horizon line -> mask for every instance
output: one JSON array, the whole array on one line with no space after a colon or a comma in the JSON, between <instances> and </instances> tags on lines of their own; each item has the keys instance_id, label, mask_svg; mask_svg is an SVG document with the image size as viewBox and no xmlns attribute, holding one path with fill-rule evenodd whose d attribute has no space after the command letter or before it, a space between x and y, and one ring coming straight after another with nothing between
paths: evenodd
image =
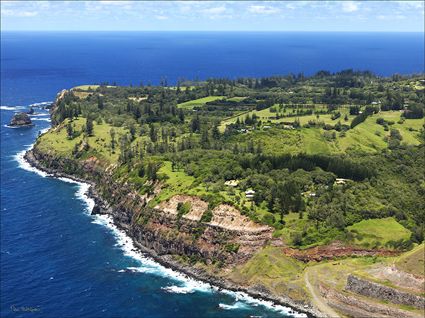
<instances>
[{"instance_id":1,"label":"horizon line","mask_svg":"<svg viewBox=\"0 0 425 318\"><path fill-rule=\"evenodd\" d=\"M292 32L297 33L425 33L425 30L419 31L414 31L380 30L370 30L366 31L362 30L302 30L98 30L94 29L80 30L43 30L45 29L37 30L31 30L11 29L9 30L0 30L0 33L9 32L51 32L49 33L58 32L168 32L172 33L179 32L184 32L201 33L205 32L230 33L230 32L241 33L288 33Z\"/></svg>"}]
</instances>

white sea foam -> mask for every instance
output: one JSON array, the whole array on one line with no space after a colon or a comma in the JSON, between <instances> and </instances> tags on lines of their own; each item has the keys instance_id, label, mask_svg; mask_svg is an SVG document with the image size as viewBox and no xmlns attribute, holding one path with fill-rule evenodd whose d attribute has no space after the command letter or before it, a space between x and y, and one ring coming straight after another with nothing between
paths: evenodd
<instances>
[{"instance_id":1,"label":"white sea foam","mask_svg":"<svg viewBox=\"0 0 425 318\"><path fill-rule=\"evenodd\" d=\"M51 122L51 119L49 118L33 118L30 120L35 121L42 121Z\"/></svg>"},{"instance_id":2,"label":"white sea foam","mask_svg":"<svg viewBox=\"0 0 425 318\"><path fill-rule=\"evenodd\" d=\"M28 105L34 107L45 106L53 104L53 101L47 101L43 102L35 103Z\"/></svg>"},{"instance_id":3,"label":"white sea foam","mask_svg":"<svg viewBox=\"0 0 425 318\"><path fill-rule=\"evenodd\" d=\"M50 114L48 113L37 113L33 114L29 114L30 117L37 117L46 116L50 116Z\"/></svg>"},{"instance_id":4,"label":"white sea foam","mask_svg":"<svg viewBox=\"0 0 425 318\"><path fill-rule=\"evenodd\" d=\"M182 294L194 293L196 291L188 287L181 287L173 285L173 286L162 287L161 289L171 293Z\"/></svg>"},{"instance_id":5,"label":"white sea foam","mask_svg":"<svg viewBox=\"0 0 425 318\"><path fill-rule=\"evenodd\" d=\"M36 173L40 176L43 177L47 177L48 175L47 173L32 166L25 160L24 156L27 151L33 148L32 144L30 147L22 151L18 152L15 156L15 160L19 163L19 167L25 170Z\"/></svg>"},{"instance_id":6,"label":"white sea foam","mask_svg":"<svg viewBox=\"0 0 425 318\"><path fill-rule=\"evenodd\" d=\"M219 308L226 310L239 309L247 308L247 304L242 302L236 301L234 304L230 305L221 303L219 304Z\"/></svg>"},{"instance_id":7,"label":"white sea foam","mask_svg":"<svg viewBox=\"0 0 425 318\"><path fill-rule=\"evenodd\" d=\"M19 126L9 126L8 124L4 124L6 125L3 125L3 127L13 129L17 129L22 127Z\"/></svg>"},{"instance_id":8,"label":"white sea foam","mask_svg":"<svg viewBox=\"0 0 425 318\"><path fill-rule=\"evenodd\" d=\"M18 111L18 110L27 108L24 106L0 106L0 110Z\"/></svg>"}]
</instances>

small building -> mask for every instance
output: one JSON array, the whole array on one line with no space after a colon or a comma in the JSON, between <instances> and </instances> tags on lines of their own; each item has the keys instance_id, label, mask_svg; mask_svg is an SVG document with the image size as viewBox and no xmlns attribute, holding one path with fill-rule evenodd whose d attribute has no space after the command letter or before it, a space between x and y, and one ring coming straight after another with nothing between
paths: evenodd
<instances>
[{"instance_id":1,"label":"small building","mask_svg":"<svg viewBox=\"0 0 425 318\"><path fill-rule=\"evenodd\" d=\"M245 195L247 199L253 199L255 194L255 191L251 189L246 191L245 190Z\"/></svg>"},{"instance_id":2,"label":"small building","mask_svg":"<svg viewBox=\"0 0 425 318\"><path fill-rule=\"evenodd\" d=\"M305 197L316 197L316 193L315 192L307 191L305 192L304 192L301 194Z\"/></svg>"},{"instance_id":3,"label":"small building","mask_svg":"<svg viewBox=\"0 0 425 318\"><path fill-rule=\"evenodd\" d=\"M268 125L265 126L263 126L263 129L269 129L272 127Z\"/></svg>"},{"instance_id":4,"label":"small building","mask_svg":"<svg viewBox=\"0 0 425 318\"><path fill-rule=\"evenodd\" d=\"M335 183L337 185L345 185L349 179L340 178L336 178Z\"/></svg>"},{"instance_id":5,"label":"small building","mask_svg":"<svg viewBox=\"0 0 425 318\"><path fill-rule=\"evenodd\" d=\"M237 180L228 180L227 182L226 180L224 184L227 186L233 187L237 187L239 183L239 181Z\"/></svg>"}]
</instances>

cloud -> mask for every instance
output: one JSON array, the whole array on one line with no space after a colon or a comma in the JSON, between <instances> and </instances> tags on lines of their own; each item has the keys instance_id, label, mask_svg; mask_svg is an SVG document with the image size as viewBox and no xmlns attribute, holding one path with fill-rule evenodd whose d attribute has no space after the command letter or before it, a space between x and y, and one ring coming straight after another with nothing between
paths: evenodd
<instances>
[{"instance_id":1,"label":"cloud","mask_svg":"<svg viewBox=\"0 0 425 318\"><path fill-rule=\"evenodd\" d=\"M26 11L18 10L6 9L2 9L1 11L1 15L5 16L16 17L33 17L38 15L38 11Z\"/></svg>"},{"instance_id":2,"label":"cloud","mask_svg":"<svg viewBox=\"0 0 425 318\"><path fill-rule=\"evenodd\" d=\"M349 1L342 3L342 10L345 12L354 12L359 10L359 4L355 2Z\"/></svg>"},{"instance_id":3,"label":"cloud","mask_svg":"<svg viewBox=\"0 0 425 318\"><path fill-rule=\"evenodd\" d=\"M279 12L281 11L277 8L271 6L257 5L251 5L248 9L249 12L256 14L274 14Z\"/></svg>"},{"instance_id":4,"label":"cloud","mask_svg":"<svg viewBox=\"0 0 425 318\"><path fill-rule=\"evenodd\" d=\"M225 6L222 6L218 7L214 7L202 10L205 13L213 15L217 15L222 14L226 12L226 8Z\"/></svg>"},{"instance_id":5,"label":"cloud","mask_svg":"<svg viewBox=\"0 0 425 318\"><path fill-rule=\"evenodd\" d=\"M130 5L134 2L130 1L110 1L104 0L106 1L101 0L103 1L99 1L97 2L103 5L108 5L121 6L125 6Z\"/></svg>"},{"instance_id":6,"label":"cloud","mask_svg":"<svg viewBox=\"0 0 425 318\"><path fill-rule=\"evenodd\" d=\"M424 2L422 1L398 1L396 2L401 8L409 10L412 9L416 9L423 10L424 6Z\"/></svg>"},{"instance_id":7,"label":"cloud","mask_svg":"<svg viewBox=\"0 0 425 318\"><path fill-rule=\"evenodd\" d=\"M165 20L169 19L169 17L164 15L156 15L155 18L159 20Z\"/></svg>"}]
</instances>

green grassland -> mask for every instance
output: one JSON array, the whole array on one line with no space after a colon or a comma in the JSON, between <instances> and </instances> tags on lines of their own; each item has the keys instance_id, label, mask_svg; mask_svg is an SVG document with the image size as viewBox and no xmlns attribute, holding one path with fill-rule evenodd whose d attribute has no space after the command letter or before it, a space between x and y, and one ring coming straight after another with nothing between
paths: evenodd
<instances>
[{"instance_id":1,"label":"green grassland","mask_svg":"<svg viewBox=\"0 0 425 318\"><path fill-rule=\"evenodd\" d=\"M164 185L159 195L152 200L149 204L152 206L154 206L161 202L166 200L177 194L184 194L202 196L200 195L206 194L205 186L201 184L195 184L196 179L192 176L187 175L183 170L172 170L172 163L169 161L164 161L158 173L164 181Z\"/></svg>"},{"instance_id":2,"label":"green grassland","mask_svg":"<svg viewBox=\"0 0 425 318\"><path fill-rule=\"evenodd\" d=\"M413 249L401 255L395 262L396 267L406 272L419 276L425 276L425 244L423 243Z\"/></svg>"},{"instance_id":3,"label":"green grassland","mask_svg":"<svg viewBox=\"0 0 425 318\"><path fill-rule=\"evenodd\" d=\"M346 229L355 235L354 243L369 247L376 245L378 243L383 246L390 241L406 240L410 238L411 232L404 227L399 223L392 217L380 219L373 219L363 220L348 227Z\"/></svg>"},{"instance_id":4,"label":"green grassland","mask_svg":"<svg viewBox=\"0 0 425 318\"><path fill-rule=\"evenodd\" d=\"M280 248L274 247L266 247L257 253L245 264L235 267L229 276L232 280L243 285L261 285L271 290L278 295L284 295L300 301L304 300L308 297L303 282L303 271L306 265L303 263L292 258L285 256Z\"/></svg>"},{"instance_id":5,"label":"green grassland","mask_svg":"<svg viewBox=\"0 0 425 318\"><path fill-rule=\"evenodd\" d=\"M209 96L207 97L201 98L193 100L178 104L177 107L185 109L192 109L197 106L202 106L206 104L204 103L210 102L221 99L226 98L226 96Z\"/></svg>"},{"instance_id":6,"label":"green grassland","mask_svg":"<svg viewBox=\"0 0 425 318\"><path fill-rule=\"evenodd\" d=\"M344 133L336 133L334 139L327 137L325 129L312 127L292 130L276 128L261 128L248 132L245 136L241 134L235 139L241 141L246 139L252 140L257 144L263 144L265 153L289 153L293 154L304 152L310 154L329 153L343 153L349 150L354 150L371 153L385 149L388 145L386 139L389 135L389 131L385 131L383 126L375 122L379 118L395 122L389 128L399 130L402 137L402 142L406 144L415 145L420 144L420 133L423 123L423 119L406 119L399 123L401 116L400 112L394 111L383 111L369 117L362 123ZM318 119L315 115L285 118L280 118L271 122L293 122L297 117L302 126L310 121L318 121L327 124L336 124L339 120L332 120L330 114L320 115ZM230 119L224 120L220 126L222 130L230 123L236 122L237 116ZM355 116L349 116L349 120L346 123L342 118L341 122L349 125L351 121ZM261 115L267 113L268 109L256 112ZM247 115L240 115L241 119Z\"/></svg>"},{"instance_id":7,"label":"green grassland","mask_svg":"<svg viewBox=\"0 0 425 318\"><path fill-rule=\"evenodd\" d=\"M106 123L98 124L94 121L93 136L85 136L81 135L71 140L67 138L66 125L70 120L66 120L60 125L51 130L47 133L42 135L38 140L38 146L42 150L49 152L53 150L59 155L70 157L72 156L72 151L76 145L86 140L90 147L90 154L99 157L99 159L104 160L109 163L114 163L118 161L119 151L113 153L108 149L111 142L110 130L113 128L117 134L116 139L125 134L126 130L124 127L113 127ZM81 130L86 120L81 117L71 121L71 124L76 131Z\"/></svg>"}]
</instances>

